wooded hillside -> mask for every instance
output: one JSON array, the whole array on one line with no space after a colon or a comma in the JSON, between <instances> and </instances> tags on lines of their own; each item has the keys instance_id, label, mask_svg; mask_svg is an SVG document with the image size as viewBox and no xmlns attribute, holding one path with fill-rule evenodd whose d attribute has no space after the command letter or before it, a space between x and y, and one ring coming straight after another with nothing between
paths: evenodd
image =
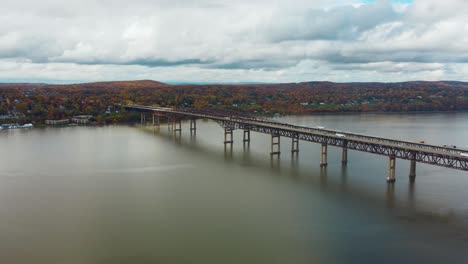
<instances>
[{"instance_id":1,"label":"wooded hillside","mask_svg":"<svg viewBox=\"0 0 468 264\"><path fill-rule=\"evenodd\" d=\"M84 114L99 117L104 120L108 116L113 116L109 120L118 121L122 120L124 113L114 105L120 103L131 103L147 105L226 108L262 114L304 114L320 112L364 112L377 111L392 112L415 111L441 111L468 110L468 83L458 82L415 82L393 83L342 83L320 82L274 84L228 85L171 85L147 80L141 81L107 82L64 85L26 84L0 84L0 115L24 114L27 119L35 120L54 119Z\"/></svg>"}]
</instances>

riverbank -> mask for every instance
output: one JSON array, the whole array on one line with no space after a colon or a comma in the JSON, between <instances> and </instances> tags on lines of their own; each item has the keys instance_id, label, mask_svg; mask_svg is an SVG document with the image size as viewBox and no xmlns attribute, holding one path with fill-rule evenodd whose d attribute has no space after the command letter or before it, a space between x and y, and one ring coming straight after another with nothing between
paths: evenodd
<instances>
[{"instance_id":1,"label":"riverbank","mask_svg":"<svg viewBox=\"0 0 468 264\"><path fill-rule=\"evenodd\" d=\"M446 114L468 113L468 110L459 110L455 111L408 111L404 112L400 111L383 111L351 112L319 112L296 114L281 114L277 113L265 115L266 114L260 114L257 116L264 118L270 118L275 119L283 117L296 116L296 117L319 116L365 115L417 115L440 114L448 113ZM132 112L124 112L117 115L115 114L111 116L99 116L86 123L82 123L81 125L95 126L113 124L131 124L140 123L140 117L138 113ZM9 120L4 123L31 123L36 127L73 126L77 125L76 123L58 124L55 125L51 124L46 124L46 119L38 119L24 118L20 120L18 119ZM167 123L162 118L161 123ZM74 118L72 117L67 118L68 121ZM242 115L243 111L238 113Z\"/></svg>"}]
</instances>

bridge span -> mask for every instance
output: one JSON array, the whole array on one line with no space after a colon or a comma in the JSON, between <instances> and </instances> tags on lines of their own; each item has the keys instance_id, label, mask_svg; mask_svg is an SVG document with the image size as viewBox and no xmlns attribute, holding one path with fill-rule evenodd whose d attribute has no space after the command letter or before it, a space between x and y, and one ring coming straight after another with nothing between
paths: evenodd
<instances>
[{"instance_id":1,"label":"bridge span","mask_svg":"<svg viewBox=\"0 0 468 264\"><path fill-rule=\"evenodd\" d=\"M141 113L141 123L146 122L146 113L151 114L153 125L160 125L160 116L168 119L168 128L176 132L182 130L181 120L190 120L190 132L196 132L196 119L211 119L218 123L224 130L224 144L233 144L233 131L237 129L243 130L243 142L250 142L250 132L252 131L271 135L271 147L270 156L281 155L280 143L281 137L291 138L292 154L299 154L299 140L307 141L321 144L320 166L324 167L328 165L327 161L328 145L342 148L342 164L346 165L348 161L348 149L383 155L389 157L387 182L391 183L395 182L396 158L410 161L410 168L409 177L410 181L414 181L416 177L416 163L419 162L454 169L468 171L468 150L392 139L345 132L331 129L307 127L278 122L249 114L233 111L213 109L169 108L134 105L125 105L126 111L136 111Z\"/></svg>"}]
</instances>

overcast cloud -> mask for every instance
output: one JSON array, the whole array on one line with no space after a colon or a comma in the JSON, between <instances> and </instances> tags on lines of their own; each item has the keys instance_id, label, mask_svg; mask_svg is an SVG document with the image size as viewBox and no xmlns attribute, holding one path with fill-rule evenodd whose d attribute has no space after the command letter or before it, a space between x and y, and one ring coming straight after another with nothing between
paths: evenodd
<instances>
[{"instance_id":1,"label":"overcast cloud","mask_svg":"<svg viewBox=\"0 0 468 264\"><path fill-rule=\"evenodd\" d=\"M317 80L342 81L468 80L468 0L365 1L279 0L75 0L3 0L0 9L0 81L41 82L77 82L131 79L151 79L163 81L204 82L292 82Z\"/></svg>"}]
</instances>

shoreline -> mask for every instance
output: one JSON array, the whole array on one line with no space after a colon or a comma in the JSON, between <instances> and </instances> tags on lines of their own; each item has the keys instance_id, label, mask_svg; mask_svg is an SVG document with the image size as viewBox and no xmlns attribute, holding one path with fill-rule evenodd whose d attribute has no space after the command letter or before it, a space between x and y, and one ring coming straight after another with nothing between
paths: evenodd
<instances>
[{"instance_id":1,"label":"shoreline","mask_svg":"<svg viewBox=\"0 0 468 264\"><path fill-rule=\"evenodd\" d=\"M268 115L258 115L258 117L263 117L275 119L275 118L293 116L311 116L334 115L417 115L440 114L455 114L468 113L468 110L455 110L453 111L420 111L398 112L375 111L365 112L323 112L287 114L281 114L277 113ZM44 120L37 120L25 119L25 122L17 122L20 120L15 120L14 123L34 123L34 128L45 127L58 127L79 126L79 124L55 125L49 125L45 124ZM91 122L83 126L97 126L117 124L136 124L140 122L128 122L117 122L103 123ZM7 121L6 119L4 124L11 123L12 120ZM4 123L0 123L1 126ZM2 130L8 130L7 128Z\"/></svg>"}]
</instances>

